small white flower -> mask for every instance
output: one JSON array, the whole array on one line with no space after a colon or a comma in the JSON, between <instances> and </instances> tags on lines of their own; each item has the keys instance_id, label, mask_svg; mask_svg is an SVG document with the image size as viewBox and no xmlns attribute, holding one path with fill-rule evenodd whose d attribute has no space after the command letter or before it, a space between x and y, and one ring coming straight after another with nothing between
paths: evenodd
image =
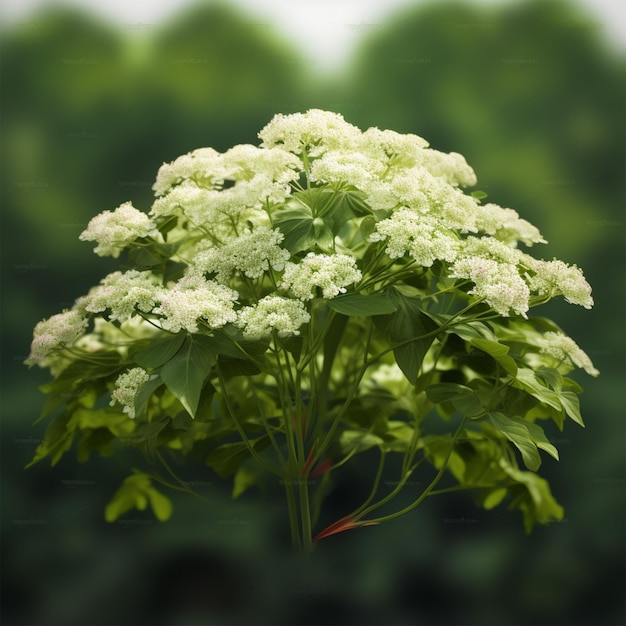
<instances>
[{"instance_id":1,"label":"small white flower","mask_svg":"<svg viewBox=\"0 0 626 626\"><path fill-rule=\"evenodd\" d=\"M57 349L70 346L82 336L88 324L88 319L77 310L68 310L61 313L56 314L45 320L40 321L35 327L29 356L25 362L30 365L38 364L43 365L46 358Z\"/></svg>"},{"instance_id":2,"label":"small white flower","mask_svg":"<svg viewBox=\"0 0 626 626\"><path fill-rule=\"evenodd\" d=\"M95 241L99 243L93 251L100 256L108 256L119 257L121 251L137 238L158 235L157 227L146 214L134 208L131 202L126 202L113 211L105 211L91 219L86 230L82 232L79 238L84 241Z\"/></svg>"},{"instance_id":3,"label":"small white flower","mask_svg":"<svg viewBox=\"0 0 626 626\"><path fill-rule=\"evenodd\" d=\"M256 305L243 308L240 312L236 325L243 329L244 336L251 339L257 339L271 336L272 331L276 331L279 337L283 337L300 334L299 328L310 321L310 315L300 300L291 299L278 296L267 296L259 301Z\"/></svg>"},{"instance_id":4,"label":"small white flower","mask_svg":"<svg viewBox=\"0 0 626 626\"><path fill-rule=\"evenodd\" d=\"M573 339L562 333L549 331L543 334L538 343L541 353L546 354L561 362L569 362L574 366L582 369L592 376L599 376L599 371L594 367L590 358L576 343Z\"/></svg>"},{"instance_id":5,"label":"small white flower","mask_svg":"<svg viewBox=\"0 0 626 626\"><path fill-rule=\"evenodd\" d=\"M476 207L476 225L478 229L506 243L514 243L521 241L529 246L535 243L546 243L539 231L535 226L520 218L517 212L512 209L504 208L492 203Z\"/></svg>"},{"instance_id":6,"label":"small white flower","mask_svg":"<svg viewBox=\"0 0 626 626\"><path fill-rule=\"evenodd\" d=\"M319 156L327 150L342 149L350 149L355 146L361 134L360 129L346 122L342 115L317 109L312 109L305 113L297 113L289 115L278 114L257 134L262 141L262 146L266 148L277 147L295 154L301 154L305 147L310 156Z\"/></svg>"},{"instance_id":7,"label":"small white flower","mask_svg":"<svg viewBox=\"0 0 626 626\"><path fill-rule=\"evenodd\" d=\"M545 261L528 257L527 265L535 274L528 279L531 290L539 294L548 296L561 295L570 303L580 305L588 309L592 308L594 303L591 293L591 287L585 278L581 270L575 265L571 266L559 260Z\"/></svg>"},{"instance_id":8,"label":"small white flower","mask_svg":"<svg viewBox=\"0 0 626 626\"><path fill-rule=\"evenodd\" d=\"M121 375L116 379L112 393L112 399L110 402L110 407L118 403L123 406L123 412L128 414L131 419L135 419L135 401L137 394L142 386L150 379L150 375L143 368L137 367L129 370Z\"/></svg>"},{"instance_id":9,"label":"small white flower","mask_svg":"<svg viewBox=\"0 0 626 626\"><path fill-rule=\"evenodd\" d=\"M271 230L265 227L258 227L252 231L248 229L238 237L232 239L223 246L216 246L210 243L201 242L196 251L190 265L190 272L196 274L210 273L215 275L217 282L226 284L236 270L251 278L260 278L271 266L274 270L282 271L290 256L288 251L279 246L285 236L277 229Z\"/></svg>"},{"instance_id":10,"label":"small white flower","mask_svg":"<svg viewBox=\"0 0 626 626\"><path fill-rule=\"evenodd\" d=\"M315 298L317 289L321 289L323 298L332 298L341 293L345 293L348 285L358 282L361 278L361 273L352 257L341 254L329 255L309 253L304 259L297 264L288 262L284 272L280 288L290 291L294 296L303 300Z\"/></svg>"},{"instance_id":11,"label":"small white flower","mask_svg":"<svg viewBox=\"0 0 626 626\"><path fill-rule=\"evenodd\" d=\"M487 258L475 256L466 256L455 261L451 268L451 277L468 279L474 283L475 287L467 293L484 298L487 304L502 316L509 316L511 310L525 317L529 307L530 290L520 275L516 266L509 263L496 261Z\"/></svg>"},{"instance_id":12,"label":"small white flower","mask_svg":"<svg viewBox=\"0 0 626 626\"><path fill-rule=\"evenodd\" d=\"M179 157L171 163L164 163L158 171L157 178L153 188L157 196L164 195L173 187L187 180L192 180L197 184L209 189L221 186L227 173L223 163L223 155L211 148L200 148Z\"/></svg>"},{"instance_id":13,"label":"small white flower","mask_svg":"<svg viewBox=\"0 0 626 626\"><path fill-rule=\"evenodd\" d=\"M189 333L198 332L198 321L203 320L212 328L220 328L230 322L236 321L237 315L232 305L238 296L237 292L213 281L207 281L201 276L191 276L182 277L171 289L160 289L155 297L161 304L153 310L153 313L162 316L161 324L164 329L174 333L184 328Z\"/></svg>"},{"instance_id":14,"label":"small white flower","mask_svg":"<svg viewBox=\"0 0 626 626\"><path fill-rule=\"evenodd\" d=\"M388 218L376 224L376 231L370 235L369 241L387 241L386 254L392 258L400 258L408 253L418 263L425 267L429 267L438 259L450 262L456 258L459 245L459 240L436 219L428 215L423 215L409 209L399 209Z\"/></svg>"},{"instance_id":15,"label":"small white flower","mask_svg":"<svg viewBox=\"0 0 626 626\"><path fill-rule=\"evenodd\" d=\"M106 276L98 286L92 288L86 296L77 301L77 305L92 313L99 313L110 310L109 319L123 321L135 314L137 309L148 314L156 304L156 295L160 282L157 276L149 271L130 270L124 273L117 271Z\"/></svg>"}]
</instances>

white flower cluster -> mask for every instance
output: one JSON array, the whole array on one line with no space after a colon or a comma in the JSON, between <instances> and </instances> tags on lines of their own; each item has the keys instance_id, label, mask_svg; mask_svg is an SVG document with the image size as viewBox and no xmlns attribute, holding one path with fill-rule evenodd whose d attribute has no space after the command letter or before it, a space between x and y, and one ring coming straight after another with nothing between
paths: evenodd
<instances>
[{"instance_id":1,"label":"white flower cluster","mask_svg":"<svg viewBox=\"0 0 626 626\"><path fill-rule=\"evenodd\" d=\"M250 278L260 278L270 267L277 271L282 271L291 254L279 245L284 240L284 235L277 229L272 230L262 226L252 230L247 229L238 237L233 237L226 245L216 246L205 240L201 241L197 247L189 268L190 273L208 274L215 274L215 280L226 285L235 271L241 272Z\"/></svg>"},{"instance_id":2,"label":"white flower cluster","mask_svg":"<svg viewBox=\"0 0 626 626\"><path fill-rule=\"evenodd\" d=\"M261 146L238 145L221 154L209 147L195 150L161 166L153 189L157 197L148 216L127 203L93 218L79 238L97 243L96 254L116 256L138 238L151 237L162 243L158 229L165 220L176 218L167 224L167 243L159 251L172 249L172 264L183 278L165 285L159 270L112 272L75 303L74 309L37 325L30 360L40 364L54 349L74 343L83 335L89 315L100 315L110 322L126 324L141 317L169 332L199 332L200 325L218 329L230 324L242 329L246 338L296 335L309 320L308 301L318 296L333 298L356 286L370 269L363 261L369 243L372 261L384 252L399 269L408 262L426 268L442 260L450 277L473 283L463 288L504 316L527 313L534 295L540 300L557 295L588 308L592 306L591 288L579 269L559 261L539 261L517 248L545 242L537 228L523 219L514 210L480 202L461 188L476 183L475 173L460 154L435 151L420 136L373 128L362 131L338 114L314 109L304 113L276 116L260 131ZM333 235L305 251L301 243L311 236L311 224ZM339 224L332 212L336 200L341 220L350 220L351 199L358 198L358 215L350 225ZM99 337L83 339L86 349L98 349ZM367 233L359 228L368 206L371 211ZM301 226L285 212L305 216ZM304 181L313 190L301 193ZM352 256L354 242L361 248Z\"/></svg>"},{"instance_id":3,"label":"white flower cluster","mask_svg":"<svg viewBox=\"0 0 626 626\"><path fill-rule=\"evenodd\" d=\"M281 203L291 192L290 183L298 177L299 159L294 155L279 149L263 149L248 144L236 146L222 154L209 149L196 150L161 167L154 188L159 196L152 206L151 215L155 218L173 215L182 218L188 226L203 229L215 238L235 236L240 232L239 226L249 220L259 224L266 224L268 220L264 207L268 204Z\"/></svg>"},{"instance_id":4,"label":"white flower cluster","mask_svg":"<svg viewBox=\"0 0 626 626\"><path fill-rule=\"evenodd\" d=\"M346 286L358 282L362 276L360 271L356 266L356 262L352 257L342 254L329 255L308 253L306 257L298 263L287 263L280 286L302 300L309 300L315 297L317 289L321 289L323 298L332 298L346 291Z\"/></svg>"},{"instance_id":5,"label":"white flower cluster","mask_svg":"<svg viewBox=\"0 0 626 626\"><path fill-rule=\"evenodd\" d=\"M428 215L421 215L409 209L400 209L393 216L378 223L376 231L370 235L369 241L387 241L386 254L392 258L399 258L408 253L416 262L425 267L430 267L437 258L451 262L455 260L460 244L459 239L437 219Z\"/></svg>"},{"instance_id":6,"label":"white flower cluster","mask_svg":"<svg viewBox=\"0 0 626 626\"><path fill-rule=\"evenodd\" d=\"M161 304L153 310L153 314L162 315L161 326L172 333L183 329L190 333L198 332L198 320L203 320L212 328L220 328L237 319L237 314L234 310L234 302L238 296L237 292L213 281L206 280L201 276L189 276L182 278L169 289L161 289L156 292L155 297Z\"/></svg>"},{"instance_id":7,"label":"white flower cluster","mask_svg":"<svg viewBox=\"0 0 626 626\"><path fill-rule=\"evenodd\" d=\"M124 273L117 271L106 276L98 286L92 288L87 295L77 300L77 307L89 313L101 313L109 310L109 320L127 321L138 310L147 314L155 307L157 289L160 284L159 278L150 271L130 270Z\"/></svg>"},{"instance_id":8,"label":"white flower cluster","mask_svg":"<svg viewBox=\"0 0 626 626\"><path fill-rule=\"evenodd\" d=\"M276 331L279 337L283 337L300 334L299 328L310 321L310 316L301 301L279 296L267 296L259 301L256 305L242 308L235 325L243 329L244 336L251 339L257 339L271 336L272 332Z\"/></svg>"},{"instance_id":9,"label":"white flower cluster","mask_svg":"<svg viewBox=\"0 0 626 626\"><path fill-rule=\"evenodd\" d=\"M599 375L599 371L594 367L592 362L588 355L579 347L573 339L562 333L549 331L544 333L539 342L540 352L550 356L560 362L566 362L576 367L584 369L588 374L595 377Z\"/></svg>"},{"instance_id":10,"label":"white flower cluster","mask_svg":"<svg viewBox=\"0 0 626 626\"><path fill-rule=\"evenodd\" d=\"M95 241L99 243L93 251L100 256L112 256L116 259L126 246L138 238L152 236L156 236L158 232L156 226L146 214L136 209L130 202L126 202L113 211L105 211L91 219L86 230L82 232L79 238L84 241Z\"/></svg>"},{"instance_id":11,"label":"white flower cluster","mask_svg":"<svg viewBox=\"0 0 626 626\"><path fill-rule=\"evenodd\" d=\"M77 310L68 310L41 321L35 326L33 339L29 356L25 362L30 365L42 365L46 362L46 358L54 351L62 347L70 347L84 332L88 324L88 319Z\"/></svg>"},{"instance_id":12,"label":"white flower cluster","mask_svg":"<svg viewBox=\"0 0 626 626\"><path fill-rule=\"evenodd\" d=\"M137 367L129 370L118 377L114 384L114 388L111 395L112 397L110 404L112 406L118 403L123 406L123 412L128 414L129 418L135 419L135 400L138 392L143 385L150 379L150 375L143 368Z\"/></svg>"}]
</instances>

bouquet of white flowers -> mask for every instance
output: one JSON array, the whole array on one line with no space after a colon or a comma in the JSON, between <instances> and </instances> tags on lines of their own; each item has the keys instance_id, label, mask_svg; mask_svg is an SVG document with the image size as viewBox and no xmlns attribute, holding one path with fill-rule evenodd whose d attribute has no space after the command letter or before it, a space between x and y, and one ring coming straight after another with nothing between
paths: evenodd
<instances>
[{"instance_id":1,"label":"bouquet of white flowers","mask_svg":"<svg viewBox=\"0 0 626 626\"><path fill-rule=\"evenodd\" d=\"M561 429L567 417L582 425L577 395L583 390L567 374L577 367L598 375L588 356L552 320L529 316L529 309L557 296L590 309L591 288L578 268L557 260L539 260L519 248L545 242L538 230L511 209L481 202L486 194L462 191L477 180L461 154L436 152L419 136L372 128L363 132L335 113L314 110L275 117L259 134L261 146L238 145L222 154L208 147L196 150L160 167L154 189L157 197L148 215L127 203L93 218L80 239L97 243L96 254L123 258L124 270L111 273L67 310L37 324L28 363L50 368L54 380L42 388L49 395L42 416L52 420L32 463L49 456L53 465L77 442L79 460L86 461L93 451L107 456L120 446L136 446L159 460L165 472L135 469L106 506L106 520L113 521L130 509L151 507L161 521L171 517L171 502L154 484L192 491L173 471L167 457L202 457L217 476L234 479L234 496L272 475L286 493L293 544L309 550L314 540L355 527L379 523L409 512L430 495L454 489L470 489L479 505L489 509L504 501L522 511L525 527L563 517L546 481L537 475L543 451L558 460L558 453L540 425L550 419ZM361 507L312 536L334 473L355 456L376 448L379 460L370 495ZM427 486L411 504L393 511L390 504L420 467ZM386 481L390 455L401 459L399 476Z\"/></svg>"}]
</instances>

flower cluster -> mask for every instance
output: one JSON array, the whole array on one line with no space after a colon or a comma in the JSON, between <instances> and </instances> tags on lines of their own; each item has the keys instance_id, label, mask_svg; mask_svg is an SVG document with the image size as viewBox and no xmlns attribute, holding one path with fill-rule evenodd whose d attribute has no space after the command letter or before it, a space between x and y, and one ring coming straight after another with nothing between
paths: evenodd
<instances>
[{"instance_id":1,"label":"flower cluster","mask_svg":"<svg viewBox=\"0 0 626 626\"><path fill-rule=\"evenodd\" d=\"M118 257L125 248L139 245L162 255L165 249L180 270L172 279L153 267L113 272L77 301L74 308L37 325L29 362L41 364L50 353L73 345L85 331L91 316L122 324L138 316L162 331L195 333L230 327L250 338L296 334L310 318L310 301L319 297L329 299L376 283L376 266L366 266L366 258L383 259L387 278L408 267L423 273L439 261L464 297L485 303L501 316L526 315L533 302L561 295L570 303L592 307L591 289L580 270L561 261L542 261L518 248L545 242L538 230L511 209L481 202L462 188L476 183L475 173L460 154L435 151L420 136L373 128L362 131L337 114L314 109L304 113L275 116L259 134L261 146L238 145L221 154L212 148L200 148L161 166L153 188L157 197L148 215L128 203L94 217L79 238L96 242L96 254ZM360 236L364 214L370 220L368 229ZM573 357L569 360L590 371L589 364ZM350 208L349 200L360 202L358 212Z\"/></svg>"},{"instance_id":2,"label":"flower cluster","mask_svg":"<svg viewBox=\"0 0 626 626\"><path fill-rule=\"evenodd\" d=\"M309 300L317 295L317 289L321 289L323 298L332 298L346 291L346 287L357 282L361 279L361 273L352 257L342 254L329 255L315 254L311 252L298 264L288 263L283 276L281 287L291 292L294 296L303 300Z\"/></svg>"},{"instance_id":3,"label":"flower cluster","mask_svg":"<svg viewBox=\"0 0 626 626\"><path fill-rule=\"evenodd\" d=\"M157 236L158 232L155 226L146 214L136 209L130 202L126 202L113 211L106 211L96 216L90 221L86 230L82 232L79 238L85 241L94 241L98 244L93 251L100 256L112 256L116 259L125 247L138 238Z\"/></svg>"},{"instance_id":4,"label":"flower cluster","mask_svg":"<svg viewBox=\"0 0 626 626\"><path fill-rule=\"evenodd\" d=\"M135 399L140 388L149 380L150 376L143 368L137 367L129 370L119 376L115 382L110 405L112 406L118 403L123 406L123 412L128 414L132 420L135 416Z\"/></svg>"}]
</instances>

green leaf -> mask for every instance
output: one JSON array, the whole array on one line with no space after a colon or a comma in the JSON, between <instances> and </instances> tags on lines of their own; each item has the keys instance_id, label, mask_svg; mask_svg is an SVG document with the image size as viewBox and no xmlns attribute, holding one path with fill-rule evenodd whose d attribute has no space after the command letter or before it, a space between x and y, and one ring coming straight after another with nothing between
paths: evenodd
<instances>
[{"instance_id":1,"label":"green leaf","mask_svg":"<svg viewBox=\"0 0 626 626\"><path fill-rule=\"evenodd\" d=\"M509 492L512 498L509 508L522 510L525 530L529 534L536 522L545 523L555 520L563 519L564 510L556 501L552 495L548 482L533 472L522 471L508 463L503 457L499 463L510 479L518 483L509 488Z\"/></svg>"},{"instance_id":2,"label":"green leaf","mask_svg":"<svg viewBox=\"0 0 626 626\"><path fill-rule=\"evenodd\" d=\"M471 196L477 200L481 200L489 196L486 192L480 190L476 190L471 192Z\"/></svg>"},{"instance_id":3,"label":"green leaf","mask_svg":"<svg viewBox=\"0 0 626 626\"><path fill-rule=\"evenodd\" d=\"M562 406L559 395L544 385L538 378L533 370L526 368L519 368L513 383L514 387L523 389L531 395L539 400L543 403L559 411L562 410Z\"/></svg>"},{"instance_id":4,"label":"green leaf","mask_svg":"<svg viewBox=\"0 0 626 626\"><path fill-rule=\"evenodd\" d=\"M518 368L514 360L508 355L509 347L508 347L497 342L479 338L474 338L470 340L470 344L493 357L501 366L506 372L512 376L516 376Z\"/></svg>"},{"instance_id":5,"label":"green leaf","mask_svg":"<svg viewBox=\"0 0 626 626\"><path fill-rule=\"evenodd\" d=\"M257 484L259 478L259 474L250 468L244 463L237 470L235 474L232 498L235 499L245 492L248 488Z\"/></svg>"},{"instance_id":6,"label":"green leaf","mask_svg":"<svg viewBox=\"0 0 626 626\"><path fill-rule=\"evenodd\" d=\"M225 478L235 473L239 468L242 463L252 455L249 447L247 443L243 441L223 444L211 451L206 458L206 464L212 468L220 477ZM255 451L259 452L269 445L269 435L265 435L255 440L250 440Z\"/></svg>"},{"instance_id":7,"label":"green leaf","mask_svg":"<svg viewBox=\"0 0 626 626\"><path fill-rule=\"evenodd\" d=\"M560 399L563 409L570 418L582 427L585 427L580 411L580 403L576 394L571 391L562 391L558 394Z\"/></svg>"},{"instance_id":8,"label":"green leaf","mask_svg":"<svg viewBox=\"0 0 626 626\"><path fill-rule=\"evenodd\" d=\"M148 504L150 504L156 517L161 521L166 521L172 515L172 504L170 500L155 489L149 475L141 473L136 473L126 479L114 495L105 510L105 518L107 522L114 522L122 515L132 509L145 510Z\"/></svg>"},{"instance_id":9,"label":"green leaf","mask_svg":"<svg viewBox=\"0 0 626 626\"><path fill-rule=\"evenodd\" d=\"M382 438L368 431L362 430L344 430L339 437L339 444L345 454L355 450L358 454L375 446L382 446L385 442Z\"/></svg>"},{"instance_id":10,"label":"green leaf","mask_svg":"<svg viewBox=\"0 0 626 626\"><path fill-rule=\"evenodd\" d=\"M347 294L328 300L328 306L335 311L344 315L351 316L362 316L366 317L389 314L394 312L397 308L396 304L385 294L379 293L364 295L355 293L353 294Z\"/></svg>"},{"instance_id":11,"label":"green leaf","mask_svg":"<svg viewBox=\"0 0 626 626\"><path fill-rule=\"evenodd\" d=\"M301 206L280 211L274 219L274 224L284 234L283 246L293 254L313 247L319 244L323 248L330 246L333 240L333 234L322 218L314 217L310 208Z\"/></svg>"},{"instance_id":12,"label":"green leaf","mask_svg":"<svg viewBox=\"0 0 626 626\"><path fill-rule=\"evenodd\" d=\"M141 350L131 355L134 361L143 368L158 368L171 359L177 354L185 341L185 333L179 333L173 336L169 335L164 339L158 340L148 347Z\"/></svg>"},{"instance_id":13,"label":"green leaf","mask_svg":"<svg viewBox=\"0 0 626 626\"><path fill-rule=\"evenodd\" d=\"M480 399L476 394L474 390L461 384L451 383L438 383L429 386L426 390L426 395L433 403L438 404L449 402L453 405L456 410L466 417L475 417L482 413L483 409Z\"/></svg>"},{"instance_id":14,"label":"green leaf","mask_svg":"<svg viewBox=\"0 0 626 626\"><path fill-rule=\"evenodd\" d=\"M161 378L169 390L182 404L192 417L195 416L203 386L209 375L216 358L213 352L203 343L192 336L188 336L178 352L162 366L160 373Z\"/></svg>"},{"instance_id":15,"label":"green leaf","mask_svg":"<svg viewBox=\"0 0 626 626\"><path fill-rule=\"evenodd\" d=\"M159 376L155 376L142 385L142 386L138 391L136 395L134 404L135 412L135 417L138 417L142 415L146 409L149 399L156 390L163 385L163 381Z\"/></svg>"},{"instance_id":16,"label":"green leaf","mask_svg":"<svg viewBox=\"0 0 626 626\"><path fill-rule=\"evenodd\" d=\"M506 438L516 446L522 455L523 461L527 468L533 471L537 471L541 464L541 458L537 448L542 449L558 460L558 452L554 446L549 442L540 426L536 424L528 422L518 417L510 417L498 412L492 412L487 414L488 419L495 429L505 435Z\"/></svg>"},{"instance_id":17,"label":"green leaf","mask_svg":"<svg viewBox=\"0 0 626 626\"><path fill-rule=\"evenodd\" d=\"M393 352L397 363L411 384L415 384L421 368L423 360L435 337L431 332L437 328L437 324L422 311L421 301L420 297L406 296L396 289L391 289L387 292L392 302L396 307L396 311L391 315L377 317L376 323L392 346L397 345Z\"/></svg>"}]
</instances>

